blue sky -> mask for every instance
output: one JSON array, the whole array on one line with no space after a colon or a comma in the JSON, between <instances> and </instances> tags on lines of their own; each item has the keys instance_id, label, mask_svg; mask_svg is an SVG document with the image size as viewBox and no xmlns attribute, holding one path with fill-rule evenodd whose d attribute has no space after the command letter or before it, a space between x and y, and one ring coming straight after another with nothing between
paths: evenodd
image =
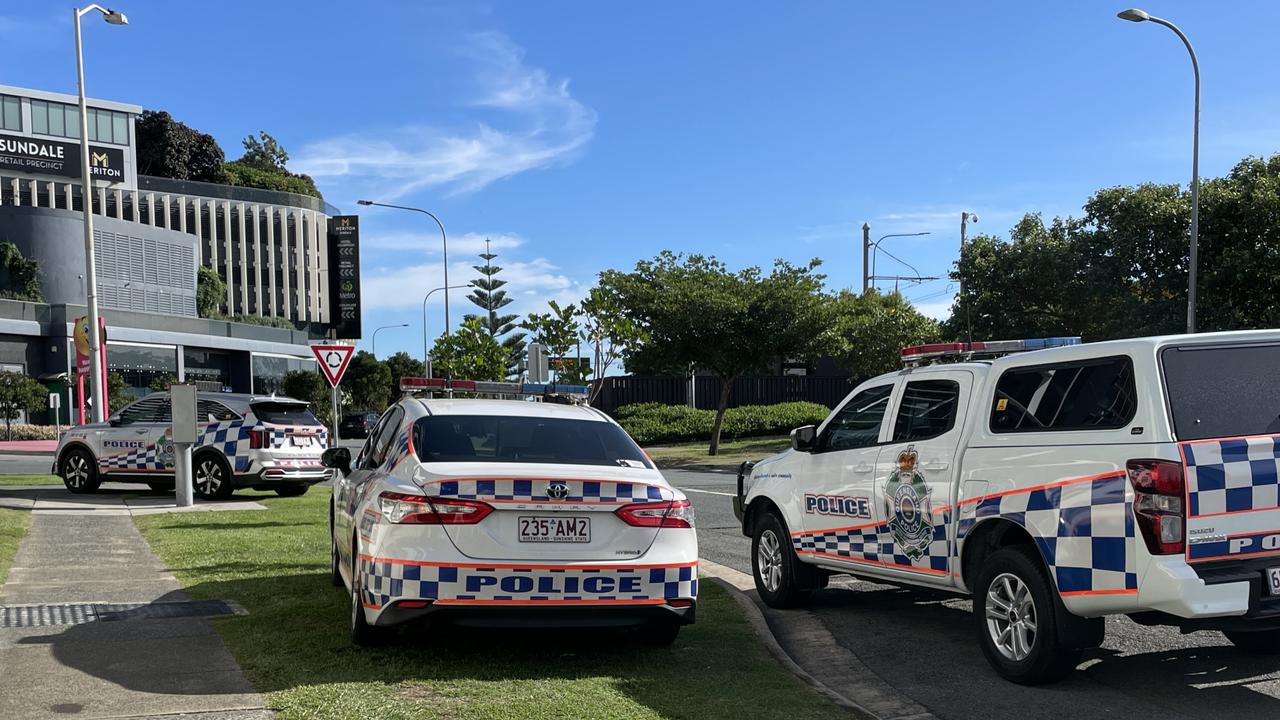
<instances>
[{"instance_id":1,"label":"blue sky","mask_svg":"<svg viewBox=\"0 0 1280 720\"><path fill-rule=\"evenodd\" d=\"M885 246L927 275L943 275L956 256L960 210L979 213L977 232L1004 234L1023 213L1075 214L1092 190L1148 180L1186 183L1190 172L1191 70L1184 48L1166 28L1115 19L1121 2L805 2L602 3L254 2L184 3L126 0L129 27L86 26L89 94L164 110L217 138L233 159L244 135L265 128L290 150L292 169L313 173L327 199L347 211L362 211L367 336L380 324L411 323L380 334L378 352L421 351L421 296L442 281L438 234L420 215L357 208L361 196L426 207L439 214L451 234L450 280L465 282L484 236L493 238L518 311L539 310L548 298L579 298L602 268L626 268L665 249L718 255L733 266L821 258L832 289L860 285L859 227L869 221L873 234L929 231L928 237L888 239ZM1201 174L1221 175L1242 157L1280 151L1280 65L1271 34L1280 21L1280 3L1157 1L1142 6L1181 25L1196 46L1204 73ZM33 2L0 8L0 83L75 92L70 11L59 3ZM906 290L927 313L943 316L955 290L944 280ZM454 324L470 305L455 292ZM430 322L436 332L444 320L434 299ZM882 274L896 266L881 256Z\"/></svg>"}]
</instances>

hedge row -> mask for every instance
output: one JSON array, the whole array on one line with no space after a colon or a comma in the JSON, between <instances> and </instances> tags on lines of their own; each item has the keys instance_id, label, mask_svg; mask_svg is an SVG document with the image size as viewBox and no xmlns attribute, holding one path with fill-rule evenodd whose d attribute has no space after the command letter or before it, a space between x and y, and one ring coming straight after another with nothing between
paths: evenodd
<instances>
[{"instance_id":1,"label":"hedge row","mask_svg":"<svg viewBox=\"0 0 1280 720\"><path fill-rule=\"evenodd\" d=\"M616 408L614 415L623 428L641 445L686 441L710 440L716 412L712 410L700 410L681 405L667 405L656 403L637 403ZM745 406L726 409L722 432L722 439L781 434L803 425L820 423L831 412L825 405L808 402L792 402L769 405Z\"/></svg>"},{"instance_id":2,"label":"hedge row","mask_svg":"<svg viewBox=\"0 0 1280 720\"><path fill-rule=\"evenodd\" d=\"M12 434L11 440L55 440L59 437L54 425L34 425L14 422L11 426ZM4 423L0 420L0 440L10 439L6 433Z\"/></svg>"}]
</instances>

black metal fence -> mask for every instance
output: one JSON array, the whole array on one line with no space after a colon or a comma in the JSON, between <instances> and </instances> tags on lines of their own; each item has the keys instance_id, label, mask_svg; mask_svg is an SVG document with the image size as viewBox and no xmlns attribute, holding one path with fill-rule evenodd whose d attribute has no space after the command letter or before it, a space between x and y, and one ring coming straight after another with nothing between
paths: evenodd
<instances>
[{"instance_id":1,"label":"black metal fence","mask_svg":"<svg viewBox=\"0 0 1280 720\"><path fill-rule=\"evenodd\" d=\"M818 403L834 408L857 383L857 379L840 376L814 376L781 375L777 376L744 376L735 380L728 407L748 405L766 405L787 402L806 401ZM687 404L688 379L680 377L650 376L617 376L604 378L604 386L594 404L598 408L610 413L622 405L647 402L667 404ZM700 409L716 409L722 384L717 377L695 377L695 406Z\"/></svg>"}]
</instances>

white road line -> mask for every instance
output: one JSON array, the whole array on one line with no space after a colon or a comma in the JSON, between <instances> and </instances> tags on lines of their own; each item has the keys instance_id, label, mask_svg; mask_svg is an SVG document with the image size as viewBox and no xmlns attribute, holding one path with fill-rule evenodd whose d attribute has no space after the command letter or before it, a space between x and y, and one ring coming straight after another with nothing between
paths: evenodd
<instances>
[{"instance_id":1,"label":"white road line","mask_svg":"<svg viewBox=\"0 0 1280 720\"><path fill-rule=\"evenodd\" d=\"M685 492L691 492L708 494L732 497L736 496L736 493L717 491L688 488L677 488Z\"/></svg>"}]
</instances>

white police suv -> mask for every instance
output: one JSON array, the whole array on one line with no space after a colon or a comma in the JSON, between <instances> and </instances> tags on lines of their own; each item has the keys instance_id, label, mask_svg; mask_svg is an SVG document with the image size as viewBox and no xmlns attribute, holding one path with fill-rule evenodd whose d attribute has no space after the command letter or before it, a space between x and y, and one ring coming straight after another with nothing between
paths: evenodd
<instances>
[{"instance_id":1,"label":"white police suv","mask_svg":"<svg viewBox=\"0 0 1280 720\"><path fill-rule=\"evenodd\" d=\"M327 478L328 470L319 462L329 434L304 402L285 397L214 393L197 393L199 437L192 454L194 494L204 500L218 500L230 497L235 488L271 489L281 496L303 495L311 485ZM72 493L94 493L103 481L144 483L157 490L174 487L174 454L170 394L155 392L122 408L103 423L92 423L73 427L62 433L52 468Z\"/></svg>"},{"instance_id":2,"label":"white police suv","mask_svg":"<svg viewBox=\"0 0 1280 720\"><path fill-rule=\"evenodd\" d=\"M351 637L359 645L375 641L386 627L412 620L500 626L639 626L646 641L661 644L673 642L681 626L693 622L697 592L697 547L692 506L680 492L672 488L632 439L610 417L589 407L541 402L475 399L420 399L407 396L385 412L354 460L346 447L326 450L323 462L342 472L335 482L331 511L333 583L348 588L351 598ZM519 384L451 381L453 390L514 395L522 391Z\"/></svg>"},{"instance_id":3,"label":"white police suv","mask_svg":"<svg viewBox=\"0 0 1280 720\"><path fill-rule=\"evenodd\" d=\"M795 606L834 573L971 594L982 651L997 671L1012 681L1029 684L1053 680L1075 668L1083 650L1103 642L1105 614L1125 614L1139 623L1175 625L1187 630L1221 630L1237 647L1280 654L1280 381L1280 330L1144 338L1081 345L1076 338L923 346L902 351L909 368L862 382L821 425L795 429L791 450L741 469L735 508L752 543L753 570L759 595L773 607Z\"/></svg>"}]
</instances>

